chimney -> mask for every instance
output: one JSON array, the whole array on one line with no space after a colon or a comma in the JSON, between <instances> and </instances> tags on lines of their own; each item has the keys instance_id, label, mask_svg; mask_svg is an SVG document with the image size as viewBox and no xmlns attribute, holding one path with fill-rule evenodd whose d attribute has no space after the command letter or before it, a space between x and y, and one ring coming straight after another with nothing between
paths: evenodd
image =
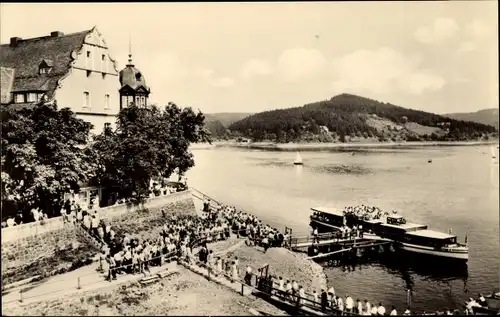
<instances>
[{"instance_id":1,"label":"chimney","mask_svg":"<svg viewBox=\"0 0 500 317\"><path fill-rule=\"evenodd\" d=\"M12 47L16 47L18 44L22 39L23 38L17 37L13 37L11 38L10 39L10 46Z\"/></svg>"},{"instance_id":2,"label":"chimney","mask_svg":"<svg viewBox=\"0 0 500 317\"><path fill-rule=\"evenodd\" d=\"M53 37L59 37L64 35L64 33L59 31L55 31L51 32L50 36Z\"/></svg>"}]
</instances>

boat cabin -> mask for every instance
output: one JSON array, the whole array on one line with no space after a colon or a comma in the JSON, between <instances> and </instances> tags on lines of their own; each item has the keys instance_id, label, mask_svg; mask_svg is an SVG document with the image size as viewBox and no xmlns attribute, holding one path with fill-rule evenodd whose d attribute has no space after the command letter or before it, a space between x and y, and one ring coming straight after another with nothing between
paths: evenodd
<instances>
[{"instance_id":1,"label":"boat cabin","mask_svg":"<svg viewBox=\"0 0 500 317\"><path fill-rule=\"evenodd\" d=\"M363 231L374 232L379 228L380 224L384 223L379 219L372 219L370 220L362 220L361 223L363 227Z\"/></svg>"},{"instance_id":2,"label":"boat cabin","mask_svg":"<svg viewBox=\"0 0 500 317\"><path fill-rule=\"evenodd\" d=\"M342 210L332 207L316 207L310 209L314 212L310 217L311 223L311 227L318 228L318 232L330 232L334 229L338 229L343 226L344 222L344 215Z\"/></svg>"},{"instance_id":3,"label":"boat cabin","mask_svg":"<svg viewBox=\"0 0 500 317\"><path fill-rule=\"evenodd\" d=\"M405 233L409 232L413 232L419 230L424 230L428 228L428 226L424 225L406 222L405 218L401 216L388 216L386 222L387 223L382 223L378 226L377 230L380 235L394 238L399 240L398 237L402 237Z\"/></svg>"},{"instance_id":4,"label":"boat cabin","mask_svg":"<svg viewBox=\"0 0 500 317\"><path fill-rule=\"evenodd\" d=\"M457 244L457 238L456 236L440 232L426 229L427 230L420 230L406 233L404 238L404 242L406 243L436 248L440 248L448 245L452 245Z\"/></svg>"}]
</instances>

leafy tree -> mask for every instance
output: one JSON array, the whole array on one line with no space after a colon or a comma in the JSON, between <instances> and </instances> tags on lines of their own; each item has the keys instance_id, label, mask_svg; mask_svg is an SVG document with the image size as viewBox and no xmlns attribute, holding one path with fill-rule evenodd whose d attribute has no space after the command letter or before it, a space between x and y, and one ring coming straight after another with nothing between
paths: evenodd
<instances>
[{"instance_id":1,"label":"leafy tree","mask_svg":"<svg viewBox=\"0 0 500 317\"><path fill-rule=\"evenodd\" d=\"M30 109L17 110L7 107L2 109L1 169L2 193L2 205L11 207L3 210L3 219L11 217L18 211L22 212L25 222L32 217L30 212L32 208L38 208L46 213L49 217L58 215L63 202L64 194L71 191L78 192L81 184L90 180L95 176L96 165L93 152L87 146L92 125L87 122L77 118L69 108L58 110L56 105L49 105L39 104Z\"/></svg>"},{"instance_id":2,"label":"leafy tree","mask_svg":"<svg viewBox=\"0 0 500 317\"><path fill-rule=\"evenodd\" d=\"M190 108L180 108L172 102L161 109L155 106L149 107L140 107L133 105L121 110L118 116L116 130L112 132L109 128L97 137L93 146L103 167L99 173L100 182L104 187L112 188L123 198L130 198L141 200L149 195L150 180L161 177L168 178L177 169L181 175L194 165L193 155L188 148L191 143L210 141L208 132L204 128L204 115L200 112L196 113Z\"/></svg>"}]
</instances>

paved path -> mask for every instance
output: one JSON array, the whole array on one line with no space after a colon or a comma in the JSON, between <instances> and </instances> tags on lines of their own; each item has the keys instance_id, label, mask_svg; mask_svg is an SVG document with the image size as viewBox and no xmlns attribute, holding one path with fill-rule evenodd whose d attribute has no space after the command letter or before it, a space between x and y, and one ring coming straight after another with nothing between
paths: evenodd
<instances>
[{"instance_id":1,"label":"paved path","mask_svg":"<svg viewBox=\"0 0 500 317\"><path fill-rule=\"evenodd\" d=\"M87 291L110 287L137 280L146 276L142 274L130 274L118 275L116 280L110 281L105 281L105 273L100 273L96 271L97 265L90 265L64 274L55 276L47 280L36 285L25 286L22 294L23 302L20 302L21 296L20 289L16 289L2 296L2 305L7 305L11 304L18 305L24 305L35 302L49 300L54 298L87 292ZM177 268L176 262L171 262L159 267L150 267L151 275L155 274L166 269L173 270ZM80 289L77 288L78 284L78 278L80 278Z\"/></svg>"}]
</instances>

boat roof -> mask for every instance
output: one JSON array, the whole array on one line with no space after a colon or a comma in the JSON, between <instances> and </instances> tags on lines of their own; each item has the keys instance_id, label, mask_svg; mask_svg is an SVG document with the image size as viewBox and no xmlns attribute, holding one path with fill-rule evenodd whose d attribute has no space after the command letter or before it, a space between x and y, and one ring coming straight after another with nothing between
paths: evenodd
<instances>
[{"instance_id":1,"label":"boat roof","mask_svg":"<svg viewBox=\"0 0 500 317\"><path fill-rule=\"evenodd\" d=\"M438 239L444 239L455 238L456 236L445 233L427 229L423 230L420 230L412 232L408 232L407 234L409 235L423 237Z\"/></svg>"},{"instance_id":2,"label":"boat roof","mask_svg":"<svg viewBox=\"0 0 500 317\"><path fill-rule=\"evenodd\" d=\"M335 207L315 207L310 209L317 212L323 213L340 216L344 216L343 212L344 211Z\"/></svg>"},{"instance_id":3,"label":"boat roof","mask_svg":"<svg viewBox=\"0 0 500 317\"><path fill-rule=\"evenodd\" d=\"M378 219L371 219L369 220L363 220L364 222L369 223L382 223L382 220Z\"/></svg>"},{"instance_id":4,"label":"boat roof","mask_svg":"<svg viewBox=\"0 0 500 317\"><path fill-rule=\"evenodd\" d=\"M384 223L381 224L381 225L394 228L400 228L408 230L409 229L414 229L422 227L428 227L425 225L413 223L408 223L396 225Z\"/></svg>"}]
</instances>

